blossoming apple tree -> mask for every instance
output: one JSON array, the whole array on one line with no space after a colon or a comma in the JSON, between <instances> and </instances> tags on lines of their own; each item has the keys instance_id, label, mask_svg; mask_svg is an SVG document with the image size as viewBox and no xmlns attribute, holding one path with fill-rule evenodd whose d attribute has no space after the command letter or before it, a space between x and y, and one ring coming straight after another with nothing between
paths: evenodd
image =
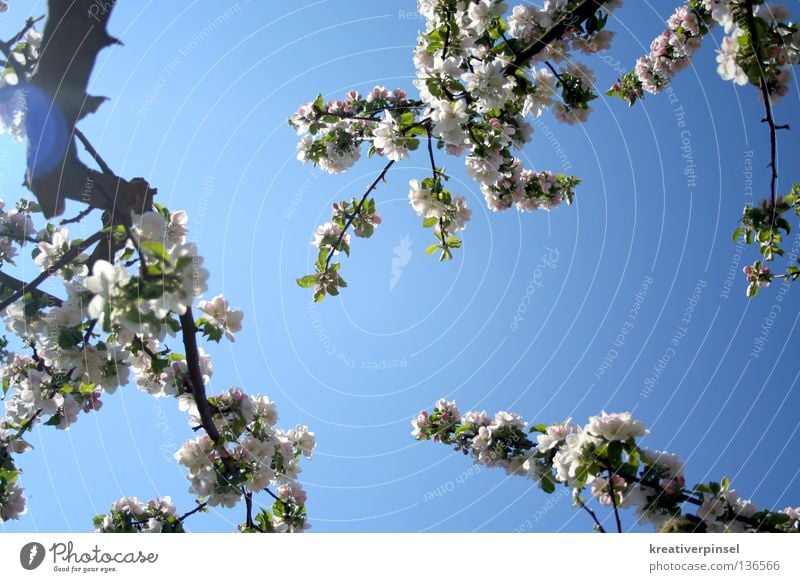
<instances>
[{"instance_id":1,"label":"blossoming apple tree","mask_svg":"<svg viewBox=\"0 0 800 582\"><path fill-rule=\"evenodd\" d=\"M306 494L298 480L301 459L311 457L316 445L314 434L305 425L279 429L276 404L264 395L250 395L235 387L214 390L213 365L200 342L234 341L244 316L221 295L206 299L208 274L196 244L187 241L190 222L184 211L171 211L152 200L156 191L139 177L129 181L115 174L76 124L104 101L85 92L98 51L116 41L105 30L113 5L101 14L87 0L68 3L50 0L48 20L41 35L35 28L38 19L29 19L15 36L0 44L5 60L0 87L0 130L28 143L26 185L37 201L20 200L12 208L0 203L0 306L6 328L18 341L2 340L2 393L6 410L0 421L0 521L18 519L27 509L20 458L33 448L24 437L38 425L66 431L84 415L100 412L104 398L130 382L155 398L171 398L187 414L188 428L195 432L175 453L176 462L185 468L191 492L197 496L196 506L179 513L168 496L145 502L129 496L115 502L107 513L93 518L96 532L183 532L186 518L215 506L245 506L241 532L298 532L306 529ZM94 208L103 212L99 231L85 238L72 238L68 229L76 222L86 221ZM7 271L28 254L41 271L32 281L22 281ZM89 206L74 218L53 220L65 211L64 198L78 199ZM98 169L90 168L77 157L79 142ZM58 282L61 292L46 292L39 288L48 280ZM259 494L269 501L266 508L257 507Z\"/></svg>"},{"instance_id":2,"label":"blossoming apple tree","mask_svg":"<svg viewBox=\"0 0 800 582\"><path fill-rule=\"evenodd\" d=\"M623 5L620 0L546 0L538 7L526 2L512 8L503 0L418 0L418 9L425 22L414 53L416 98L404 90L377 87L365 96L351 90L341 99L325 100L322 95L300 107L288 121L300 137L296 157L333 174L345 171L358 161L363 150L387 160L381 172L361 196L334 204L330 221L318 227L312 242L319 250L314 273L297 279L299 286L313 288L317 302L347 286L340 273L340 253L350 256L351 234L368 239L382 220L376 212L375 190L392 168L419 148L426 150L431 172L410 181L409 202L435 238L427 251L449 260L462 242L457 236L471 218L465 198L447 188L448 175L437 159L437 152L464 159L468 174L477 182L489 209L495 212L548 210L573 201L580 178L526 167L515 153L532 140L532 128L525 118L541 116L547 109L566 124L585 122L598 95L593 71L580 57L609 49L615 33L607 29L609 14ZM604 528L585 498L585 490L613 511L617 530L622 531L619 509L635 506L639 519L667 531L798 531L800 510L789 508L781 512L757 511L754 503L741 499L726 480L686 487L683 465L674 454L641 448L637 440L647 431L627 414L600 414L583 427L572 423L527 425L519 415L499 411L491 421L484 411L460 414L454 403L441 399L431 413L423 412L414 422L414 437L452 445L482 465L505 468L509 473L535 479L548 494L560 483L572 490L575 504L588 512L599 530ZM765 265L783 255L782 236L791 230L786 214L800 215L800 185L794 183L784 197L778 191L777 133L788 127L777 122L773 106L787 92L791 67L800 61L800 30L784 7L758 0L689 0L668 18L664 32L653 40L650 51L606 93L633 105L647 94L656 94L668 87L673 76L688 66L705 37L721 26L723 38L716 59L720 78L741 85L752 85L760 92L769 133L770 194L758 206L746 207L733 239L758 245L762 258L744 269L749 298L778 277L792 282L800 277L800 268L790 263L782 274L774 273ZM697 514L683 513L686 504L699 506Z\"/></svg>"}]
</instances>

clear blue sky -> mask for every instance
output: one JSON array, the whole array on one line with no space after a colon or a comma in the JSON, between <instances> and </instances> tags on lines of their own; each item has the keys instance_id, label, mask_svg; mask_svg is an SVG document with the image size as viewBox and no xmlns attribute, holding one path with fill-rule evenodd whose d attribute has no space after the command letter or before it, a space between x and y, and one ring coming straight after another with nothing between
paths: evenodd
<instances>
[{"instance_id":1,"label":"clear blue sky","mask_svg":"<svg viewBox=\"0 0 800 582\"><path fill-rule=\"evenodd\" d=\"M525 155L530 166L560 170L564 160L583 181L574 206L551 213L491 215L459 159L444 159L456 189L470 199L475 215L464 235L465 246L452 262L443 265L423 253L430 240L406 201L408 179L425 177L426 160L419 156L398 165L376 197L384 222L370 241L356 240L343 272L351 287L317 306L293 279L312 270L311 232L327 219L331 202L362 193L380 166L365 160L343 176L325 175L294 160L296 137L284 119L319 92L330 98L377 84L412 89L412 50L419 26L413 1L141 2L121 0L110 28L125 43L103 52L91 89L112 99L81 126L112 167L124 177L144 176L159 189L158 201L191 214L192 235L209 263L211 293L222 292L247 315L236 343L214 346L214 390L236 385L277 400L282 426L307 423L318 435L318 451L303 473L314 531L589 531L588 519L571 509L568 495L548 497L528 482L496 470L473 470L470 461L442 446L411 440L409 419L440 396L457 399L462 408L511 409L539 422L586 418L598 412L631 410L652 429L646 445L675 452L688 462L689 482L731 476L736 489L762 506L800 505L797 363L800 289L780 295L777 284L754 301L745 300L741 267L755 258L755 249L746 249L738 262L731 236L746 200L744 169L751 163L757 199L767 192L767 135L756 91L721 81L715 73L713 38L675 83L673 96L662 95L630 110L621 102L600 98L587 125L566 128L545 114ZM20 522L0 524L0 531L90 531L92 517L121 495L172 495L182 509L193 507L185 475L170 456L192 434L173 400L157 400L130 387L106 398L101 414L85 416L66 434L41 426L30 438L37 449L19 458L31 510ZM629 2L610 26L619 33L606 59L590 59L603 90L643 52L676 2ZM0 139L6 202L23 195L24 146ZM781 134L782 190L799 178L797 130ZM226 531L242 520L243 509L192 517L191 531ZM12 2L0 25L6 38L28 14L27 3ZM796 85L776 110L780 122L798 120L798 93ZM410 238L411 259L392 284L393 248ZM669 358L649 393L645 384L664 355ZM517 331L510 326L527 292L530 300ZM752 353L764 326L768 330L764 352ZM559 259L542 268L541 258L554 252ZM548 136L562 144L561 160ZM636 297L645 281L652 281L643 297ZM29 13L45 13L41 0ZM737 275L726 283L732 261Z\"/></svg>"}]
</instances>

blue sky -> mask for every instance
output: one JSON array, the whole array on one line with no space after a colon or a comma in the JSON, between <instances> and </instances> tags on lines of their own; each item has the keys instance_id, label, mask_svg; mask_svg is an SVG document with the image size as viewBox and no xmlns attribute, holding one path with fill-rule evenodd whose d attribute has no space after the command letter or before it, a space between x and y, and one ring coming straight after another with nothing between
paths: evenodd
<instances>
[{"instance_id":1,"label":"blue sky","mask_svg":"<svg viewBox=\"0 0 800 582\"><path fill-rule=\"evenodd\" d=\"M302 473L314 531L589 531L590 525L563 493L548 497L527 481L493 470L473 468L469 460L440 445L412 441L409 419L443 395L457 400L462 409L513 410L536 422L586 419L597 412L631 410L649 426L648 447L673 451L688 463L688 482L731 477L735 488L761 506L780 508L799 504L796 409L800 403L796 354L800 292L775 285L752 302L745 299L741 267L755 259L756 250L737 248L730 239L745 202L746 172L751 172L756 200L767 194L767 134L756 90L721 81L715 72L713 37L667 93L629 109L624 103L600 97L588 124L567 128L548 114L535 124L535 139L523 153L530 167L572 172L583 180L574 205L546 214L491 213L456 158L440 158L452 175L451 189L468 197L475 212L455 260L443 265L423 252L430 238L407 203L407 180L425 177L426 158L418 156L397 165L376 195L383 223L371 240L357 240L342 272L350 287L318 305L293 280L312 270L311 232L328 218L331 202L361 194L380 169L380 161L363 160L345 175L330 176L294 160L296 137L284 119L317 93L336 98L352 87L367 92L374 84L413 89L411 53L419 26L414 1L222 2L123 2L118 4L110 30L125 43L103 52L90 89L111 99L81 127L116 172L125 177L143 176L159 190L159 202L189 212L191 229L211 272L210 294L222 293L245 311L244 329L234 344L213 345L215 390L235 385L278 401L281 425L308 424L318 437L318 452ZM156 400L130 387L106 398L101 414L86 416L67 434L41 427L30 437L36 449L19 459L31 510L20 522L0 524L0 531L90 531L92 517L121 495L172 495L182 509L194 506L183 472L170 456L192 432L172 400ZM629 2L610 26L619 33L611 51L589 60L604 91L645 50L675 3ZM23 196L24 145L2 138L4 200ZM781 190L800 179L796 133L781 134ZM243 509L192 517L191 531L229 531L242 520ZM775 111L780 122L794 122L799 111L796 85ZM28 14L22 3L14 3L0 23L6 38ZM401 247L410 253L408 263L392 272ZM44 14L43 1L29 11Z\"/></svg>"}]
</instances>

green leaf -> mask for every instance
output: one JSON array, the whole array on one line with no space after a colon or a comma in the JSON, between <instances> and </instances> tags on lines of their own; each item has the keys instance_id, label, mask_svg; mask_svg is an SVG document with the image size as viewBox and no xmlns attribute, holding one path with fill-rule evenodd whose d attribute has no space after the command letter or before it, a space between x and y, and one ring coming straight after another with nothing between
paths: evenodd
<instances>
[{"instance_id":1,"label":"green leaf","mask_svg":"<svg viewBox=\"0 0 800 582\"><path fill-rule=\"evenodd\" d=\"M439 247L440 249L440 245L435 243L430 245L425 249L426 256L427 255L432 255Z\"/></svg>"},{"instance_id":2,"label":"green leaf","mask_svg":"<svg viewBox=\"0 0 800 582\"><path fill-rule=\"evenodd\" d=\"M746 292L746 297L751 298L756 297L759 291L759 287L757 283L755 282L751 282L748 286Z\"/></svg>"},{"instance_id":3,"label":"green leaf","mask_svg":"<svg viewBox=\"0 0 800 582\"><path fill-rule=\"evenodd\" d=\"M40 300L32 295L31 293L25 293L24 299L26 302L23 311L25 317L28 318L34 317L38 312L41 306Z\"/></svg>"},{"instance_id":4,"label":"green leaf","mask_svg":"<svg viewBox=\"0 0 800 582\"><path fill-rule=\"evenodd\" d=\"M547 425L543 424L538 424L533 426L529 429L529 433L536 432L543 433L543 434L547 432Z\"/></svg>"},{"instance_id":5,"label":"green leaf","mask_svg":"<svg viewBox=\"0 0 800 582\"><path fill-rule=\"evenodd\" d=\"M623 450L623 443L620 441L611 441L608 445L608 456L610 461L613 466L620 464Z\"/></svg>"},{"instance_id":6,"label":"green leaf","mask_svg":"<svg viewBox=\"0 0 800 582\"><path fill-rule=\"evenodd\" d=\"M745 227L740 227L736 228L733 234L733 242L737 242L741 236L745 231Z\"/></svg>"},{"instance_id":7,"label":"green leaf","mask_svg":"<svg viewBox=\"0 0 800 582\"><path fill-rule=\"evenodd\" d=\"M401 131L411 126L416 122L415 113L411 110L400 115L397 122Z\"/></svg>"},{"instance_id":8,"label":"green leaf","mask_svg":"<svg viewBox=\"0 0 800 582\"><path fill-rule=\"evenodd\" d=\"M428 228L432 227L437 224L438 220L436 217L428 217L423 220L422 224L424 228Z\"/></svg>"},{"instance_id":9,"label":"green leaf","mask_svg":"<svg viewBox=\"0 0 800 582\"><path fill-rule=\"evenodd\" d=\"M541 488L545 493L552 494L555 490L555 484L547 477L543 477L540 481Z\"/></svg>"},{"instance_id":10,"label":"green leaf","mask_svg":"<svg viewBox=\"0 0 800 582\"><path fill-rule=\"evenodd\" d=\"M65 349L69 349L77 345L83 338L82 334L73 328L62 328L59 332L57 343L60 348Z\"/></svg>"},{"instance_id":11,"label":"green leaf","mask_svg":"<svg viewBox=\"0 0 800 582\"><path fill-rule=\"evenodd\" d=\"M329 247L322 247L319 252L318 257L315 263L315 266L318 272L324 271L326 262L330 251Z\"/></svg>"},{"instance_id":12,"label":"green leaf","mask_svg":"<svg viewBox=\"0 0 800 582\"><path fill-rule=\"evenodd\" d=\"M308 288L313 286L317 284L318 279L318 275L308 275L295 279L298 285L303 288Z\"/></svg>"},{"instance_id":13,"label":"green leaf","mask_svg":"<svg viewBox=\"0 0 800 582\"><path fill-rule=\"evenodd\" d=\"M169 263L169 255L164 245L157 241L148 240L140 243L141 247L146 250L155 257L166 263Z\"/></svg>"}]
</instances>

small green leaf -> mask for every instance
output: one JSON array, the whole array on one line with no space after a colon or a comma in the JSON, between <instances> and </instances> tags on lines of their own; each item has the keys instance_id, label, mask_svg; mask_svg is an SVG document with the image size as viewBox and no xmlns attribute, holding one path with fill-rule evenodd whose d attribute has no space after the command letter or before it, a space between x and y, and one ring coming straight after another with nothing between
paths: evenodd
<instances>
[{"instance_id":1,"label":"small green leaf","mask_svg":"<svg viewBox=\"0 0 800 582\"><path fill-rule=\"evenodd\" d=\"M436 244L430 244L425 250L426 255L432 255L439 247L440 249L440 245Z\"/></svg>"},{"instance_id":2,"label":"small green leaf","mask_svg":"<svg viewBox=\"0 0 800 582\"><path fill-rule=\"evenodd\" d=\"M155 257L166 263L169 263L169 255L164 245L157 241L148 240L140 243L141 247L146 250Z\"/></svg>"},{"instance_id":3,"label":"small green leaf","mask_svg":"<svg viewBox=\"0 0 800 582\"><path fill-rule=\"evenodd\" d=\"M313 286L317 284L318 279L318 275L308 275L295 279L298 285L303 288L308 288Z\"/></svg>"},{"instance_id":4,"label":"small green leaf","mask_svg":"<svg viewBox=\"0 0 800 582\"><path fill-rule=\"evenodd\" d=\"M541 488L545 493L552 494L555 490L555 484L547 477L543 477L540 481Z\"/></svg>"}]
</instances>

